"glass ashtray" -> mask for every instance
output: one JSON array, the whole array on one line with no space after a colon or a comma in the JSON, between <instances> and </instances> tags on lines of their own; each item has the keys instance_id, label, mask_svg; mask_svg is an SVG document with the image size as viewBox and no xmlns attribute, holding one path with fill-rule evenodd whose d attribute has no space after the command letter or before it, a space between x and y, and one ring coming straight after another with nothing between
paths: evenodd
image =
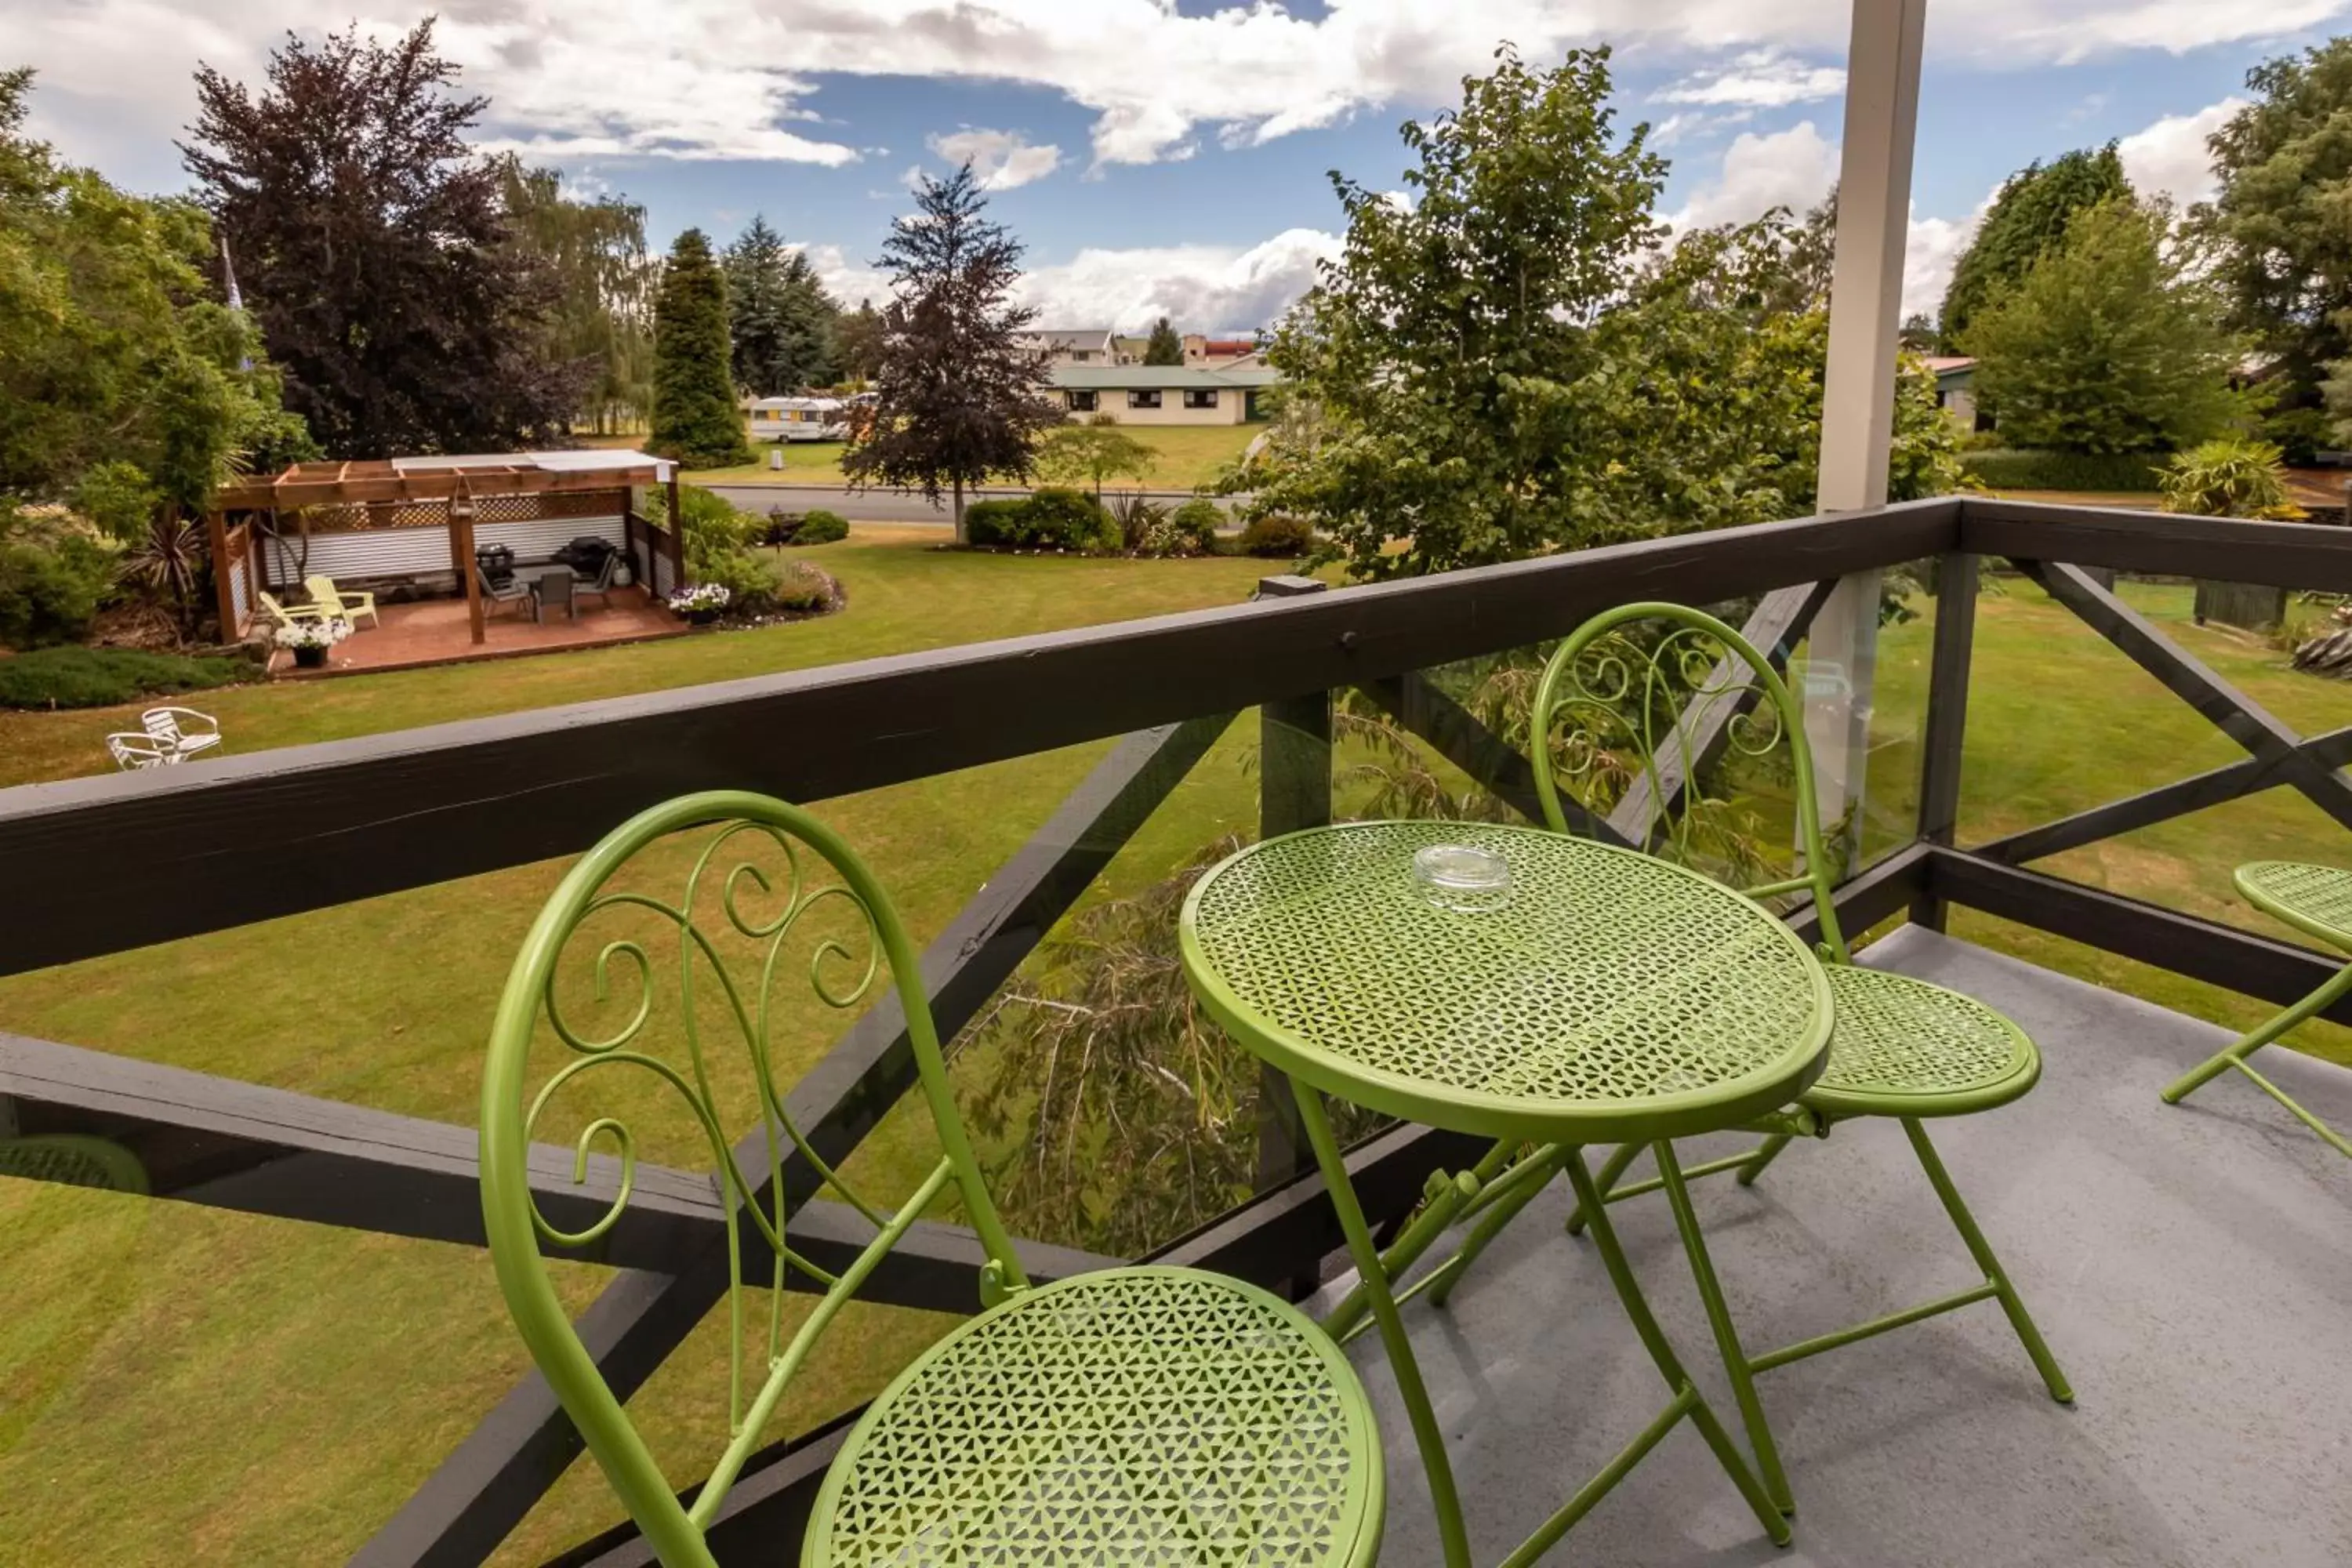
<instances>
[{"instance_id":1,"label":"glass ashtray","mask_svg":"<svg viewBox=\"0 0 2352 1568\"><path fill-rule=\"evenodd\" d=\"M1413 876L1424 898L1435 907L1454 912L1476 913L1499 910L1508 900L1511 883L1509 866L1501 855L1469 846L1441 844L1427 846L1415 852L1412 860Z\"/></svg>"}]
</instances>

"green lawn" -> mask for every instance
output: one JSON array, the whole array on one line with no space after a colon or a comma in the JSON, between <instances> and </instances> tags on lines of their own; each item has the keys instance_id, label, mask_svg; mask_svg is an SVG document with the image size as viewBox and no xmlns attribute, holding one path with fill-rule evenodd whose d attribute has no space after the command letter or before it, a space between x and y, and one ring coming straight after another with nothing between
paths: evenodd
<instances>
[{"instance_id":1,"label":"green lawn","mask_svg":"<svg viewBox=\"0 0 2352 1568\"><path fill-rule=\"evenodd\" d=\"M0 1181L0 1241L10 1309L0 1316L0 1531L16 1563L320 1563L348 1557L521 1372L524 1363L480 1252ZM474 1119L482 1028L525 925L562 867L533 865L0 982L0 1026L459 1124ZM1165 563L978 555L938 551L922 531L866 529L814 552L849 589L844 614L793 626L515 661L228 691L207 697L235 750L253 750L1240 600L1265 563L1229 559ZM2232 759L2237 749L2038 593L2013 581L1980 605L1961 841L1975 841ZM938 931L1104 752L1099 742L825 803L823 813L868 854L922 939ZM2341 858L2342 831L2291 792L2278 791L2059 858L2052 870L2263 930L2230 896L2229 867L2256 854ZM1113 865L1107 886L1132 889L1253 818L1252 725L1237 727ZM2186 626L2187 589L2127 585L2126 595L2290 724L2308 732L2352 721L2352 688L2293 675L2274 649ZM679 1481L699 1473L723 1436L722 1327L711 1323L635 1403L645 1429ZM1904 836L1931 626L1925 617L1885 634L1872 776L1874 842ZM852 1405L945 1321L876 1308L844 1321L788 1404L786 1427ZM2197 1014L2237 1023L2260 1010L2241 999L1963 913L1958 933ZM0 713L0 784L102 771L100 738L122 715ZM574 1467L500 1560L533 1562L614 1517L593 1467ZM884 1196L901 1192L923 1145L902 1113L852 1163ZM779 1071L789 1076L821 1052L838 1019L810 1018L779 1033ZM682 1159L679 1121L649 1110L647 1158ZM2299 1043L2350 1061L2347 1031L2319 1029ZM584 1265L564 1270L564 1289L584 1302L602 1275Z\"/></svg>"},{"instance_id":2,"label":"green lawn","mask_svg":"<svg viewBox=\"0 0 2352 1568\"><path fill-rule=\"evenodd\" d=\"M1236 426L1122 426L1123 432L1154 449L1158 462L1143 482L1150 489L1188 489L1208 483L1265 427L1258 424ZM749 465L692 471L688 477L693 482L708 484L767 483L834 487L843 482L839 464L844 447L837 443L755 444L756 461ZM786 465L781 474L769 469L770 451L781 449Z\"/></svg>"}]
</instances>

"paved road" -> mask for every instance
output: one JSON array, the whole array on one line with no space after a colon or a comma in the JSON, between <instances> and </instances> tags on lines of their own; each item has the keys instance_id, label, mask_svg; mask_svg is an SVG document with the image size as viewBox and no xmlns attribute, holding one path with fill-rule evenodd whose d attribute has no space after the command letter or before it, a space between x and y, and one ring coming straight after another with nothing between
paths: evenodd
<instances>
[{"instance_id":1,"label":"paved road","mask_svg":"<svg viewBox=\"0 0 2352 1568\"><path fill-rule=\"evenodd\" d=\"M832 510L853 521L934 524L947 527L952 521L945 501L936 510L919 494L900 495L879 489L860 493L818 486L739 484L709 487L724 500L743 510L761 513L777 505L798 512L821 508ZM966 492L969 500L1018 497L1029 493L1019 488L992 488ZM1146 492L1154 500L1172 507L1193 498L1191 491L1156 490ZM1219 503L1229 507L1233 498L1223 498Z\"/></svg>"}]
</instances>

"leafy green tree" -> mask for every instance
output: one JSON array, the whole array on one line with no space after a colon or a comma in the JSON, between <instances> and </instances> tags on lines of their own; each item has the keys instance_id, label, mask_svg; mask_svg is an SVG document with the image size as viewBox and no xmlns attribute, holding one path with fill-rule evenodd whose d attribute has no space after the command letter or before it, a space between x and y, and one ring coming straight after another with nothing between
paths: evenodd
<instances>
[{"instance_id":1,"label":"leafy green tree","mask_svg":"<svg viewBox=\"0 0 2352 1568\"><path fill-rule=\"evenodd\" d=\"M730 367L730 350L726 284L703 232L690 227L677 237L664 268L656 300L656 354L650 450L693 468L740 465L751 460Z\"/></svg>"},{"instance_id":2,"label":"leafy green tree","mask_svg":"<svg viewBox=\"0 0 2352 1568\"><path fill-rule=\"evenodd\" d=\"M2352 381L2352 220L2346 217L2352 187L2352 38L2341 37L2253 68L2245 79L2255 99L2209 139L2221 189L2213 200L2190 209L2188 226L2210 247L2214 277L2229 300L2229 323L2276 363L2279 416L2274 423L2298 456L2305 456L2328 424L2320 412L2326 380ZM2352 434L2352 399L2339 387L2331 402L2340 438Z\"/></svg>"},{"instance_id":3,"label":"leafy green tree","mask_svg":"<svg viewBox=\"0 0 2352 1568\"><path fill-rule=\"evenodd\" d=\"M1594 386L1611 367L1594 326L1661 231L1652 209L1666 171L1638 126L1622 141L1612 132L1607 51L1573 51L1558 69L1533 71L1506 47L1492 75L1465 79L1462 107L1401 132L1418 165L1403 175L1416 199L1407 205L1336 173L1331 178L1348 221L1343 252L1281 326L1267 356L1333 427L1313 452L1273 473L1258 510L1309 517L1336 539L1358 574L1379 578L1499 561L1591 541L1583 483L1597 439L1613 416ZM1390 552L1387 539L1410 535L1410 547Z\"/></svg>"},{"instance_id":4,"label":"leafy green tree","mask_svg":"<svg viewBox=\"0 0 2352 1568\"><path fill-rule=\"evenodd\" d=\"M189 551L187 517L207 509L215 488L237 468L271 468L315 453L299 421L280 408L278 382L248 318L212 299L213 237L204 211L186 200L141 198L118 190L91 171L58 164L48 147L22 134L30 71L0 72L0 510L52 517L39 531L20 531L14 547L17 583L74 581L83 586L57 603L79 605L112 574L76 542L92 530L173 598L185 633L195 629L203 563ZM37 569L34 552L56 558Z\"/></svg>"},{"instance_id":5,"label":"leafy green tree","mask_svg":"<svg viewBox=\"0 0 2352 1568\"><path fill-rule=\"evenodd\" d=\"M738 384L758 396L786 395L835 380L835 331L840 309L824 290L804 253L787 246L777 232L757 215L726 253L723 265L728 283L734 375Z\"/></svg>"},{"instance_id":6,"label":"leafy green tree","mask_svg":"<svg viewBox=\"0 0 2352 1568\"><path fill-rule=\"evenodd\" d=\"M881 316L868 300L861 300L856 310L841 314L835 325L835 353L842 375L859 384L871 380L879 373L884 336Z\"/></svg>"},{"instance_id":7,"label":"leafy green tree","mask_svg":"<svg viewBox=\"0 0 2352 1568\"><path fill-rule=\"evenodd\" d=\"M555 279L554 304L544 322L541 358L553 363L583 363L591 367L581 412L599 435L642 425L649 415L652 395L653 300L660 268L646 248L644 207L612 195L582 201L565 194L558 170L528 167L509 153L498 161L502 186L500 199L515 245L534 254Z\"/></svg>"},{"instance_id":8,"label":"leafy green tree","mask_svg":"<svg viewBox=\"0 0 2352 1568\"><path fill-rule=\"evenodd\" d=\"M1036 438L1063 422L1063 412L1043 395L1048 355L1023 342L1036 312L1010 300L1024 248L1002 226L982 217L987 200L969 163L943 182L926 176L917 189L918 214L895 219L878 263L892 273L895 296L882 314L883 336L873 417L842 461L844 474L854 487L919 490L936 505L944 494L951 496L957 540L967 542L963 492L993 476L1025 479L1034 471Z\"/></svg>"},{"instance_id":9,"label":"leafy green tree","mask_svg":"<svg viewBox=\"0 0 2352 1568\"><path fill-rule=\"evenodd\" d=\"M2017 282L2043 253L2061 242L2076 214L2110 199L2131 195L2115 142L2100 149L2071 151L2045 165L2037 161L2006 179L1970 244L1958 259L1939 314L1939 327L1946 348L1957 352L1975 317Z\"/></svg>"},{"instance_id":10,"label":"leafy green tree","mask_svg":"<svg viewBox=\"0 0 2352 1568\"><path fill-rule=\"evenodd\" d=\"M287 398L331 457L377 458L425 451L498 450L548 441L577 413L593 363L546 358L560 283L541 254L515 241L501 197L505 176L497 162L474 155L466 140L488 100L450 95L457 68L436 53L431 18L391 44L362 38L357 24L314 45L294 36L270 56L267 87L257 95L206 66L196 74L199 117L180 150L233 259L270 355L286 370Z\"/></svg>"},{"instance_id":11,"label":"leafy green tree","mask_svg":"<svg viewBox=\"0 0 2352 1568\"><path fill-rule=\"evenodd\" d=\"M1040 475L1057 483L1090 484L1098 503L1107 479L1120 478L1144 479L1157 464L1157 450L1122 432L1108 416L1099 416L1085 424L1063 426L1047 433L1037 444L1036 467Z\"/></svg>"},{"instance_id":12,"label":"leafy green tree","mask_svg":"<svg viewBox=\"0 0 2352 1568\"><path fill-rule=\"evenodd\" d=\"M1146 366L1181 366L1184 362L1182 342L1167 316L1160 316L1150 330L1142 361Z\"/></svg>"},{"instance_id":13,"label":"leafy green tree","mask_svg":"<svg viewBox=\"0 0 2352 1568\"><path fill-rule=\"evenodd\" d=\"M1664 532L1801 515L1813 506L1827 333L1827 210L1797 223L1779 213L1743 227L1696 231L1661 254L1652 209L1664 165L1643 151L1639 130L1620 142L1609 131L1605 54L1577 54L1555 72L1531 73L1506 50L1495 75L1465 82L1464 108L1405 136L1421 159L1411 210L1345 180L1337 181L1350 222L1344 253L1279 330L1271 356L1291 379L1263 453L1232 476L1254 492L1253 515L1304 519L1326 537L1320 553L1370 579L1442 571ZM1958 482L1958 433L1935 412L1932 379L1918 370L1900 381L1894 478L1899 494L1937 493Z\"/></svg>"},{"instance_id":14,"label":"leafy green tree","mask_svg":"<svg viewBox=\"0 0 2352 1568\"><path fill-rule=\"evenodd\" d=\"M2170 247L2168 214L2119 197L2076 214L2063 241L2030 268L2011 289L1976 317L1961 344L1978 359L1975 389L1979 406L1995 415L2006 440L2016 446L2089 454L2174 450L2223 433L2241 416L2243 404L2228 385L2239 347L2219 324L2219 303L2203 282L2188 278Z\"/></svg>"}]
</instances>

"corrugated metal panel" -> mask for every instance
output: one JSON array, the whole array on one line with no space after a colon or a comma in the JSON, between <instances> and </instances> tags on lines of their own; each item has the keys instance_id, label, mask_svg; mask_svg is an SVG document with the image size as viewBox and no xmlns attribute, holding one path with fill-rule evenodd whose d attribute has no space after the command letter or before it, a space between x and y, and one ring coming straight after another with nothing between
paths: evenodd
<instances>
[{"instance_id":1,"label":"corrugated metal panel","mask_svg":"<svg viewBox=\"0 0 2352 1568\"><path fill-rule=\"evenodd\" d=\"M668 595L675 590L677 584L669 555L665 552L656 556L654 566L655 593L657 596Z\"/></svg>"},{"instance_id":2,"label":"corrugated metal panel","mask_svg":"<svg viewBox=\"0 0 2352 1568\"><path fill-rule=\"evenodd\" d=\"M315 534L310 540L307 568L302 567L299 538L289 536L262 541L267 580L274 586L297 586L308 574L357 581L381 577L447 574L452 571L449 533L442 528L407 528ZM619 544L625 536L622 518L614 514L599 517L563 518L484 525L477 530L477 544L506 543L522 560L541 560L575 537L596 535Z\"/></svg>"},{"instance_id":3,"label":"corrugated metal panel","mask_svg":"<svg viewBox=\"0 0 2352 1568\"><path fill-rule=\"evenodd\" d=\"M232 561L227 569L233 613L237 626L223 629L226 637L233 637L239 634L250 618L249 589L246 562L240 559Z\"/></svg>"}]
</instances>

